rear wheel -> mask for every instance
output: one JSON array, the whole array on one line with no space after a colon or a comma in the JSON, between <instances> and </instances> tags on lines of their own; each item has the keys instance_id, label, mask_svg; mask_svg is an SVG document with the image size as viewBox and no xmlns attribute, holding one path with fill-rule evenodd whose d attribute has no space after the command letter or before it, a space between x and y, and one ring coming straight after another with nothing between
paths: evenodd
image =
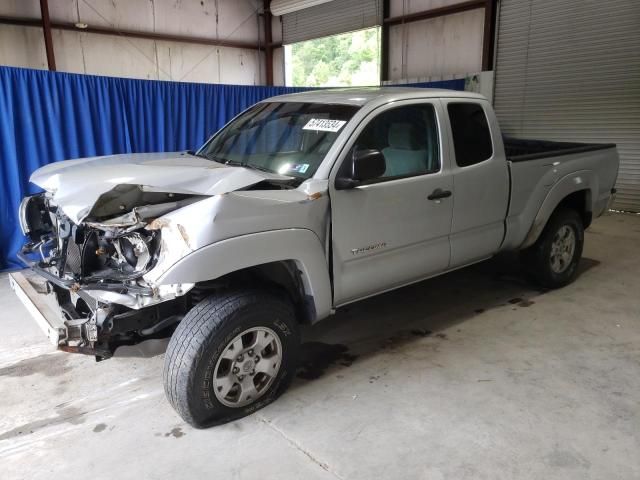
<instances>
[{"instance_id":1,"label":"rear wheel","mask_svg":"<svg viewBox=\"0 0 640 480\"><path fill-rule=\"evenodd\" d=\"M582 253L584 241L584 227L579 214L573 209L559 209L552 215L539 238L534 245L522 252L524 263L536 282L547 288L558 288L566 285L574 280Z\"/></svg>"},{"instance_id":2,"label":"rear wheel","mask_svg":"<svg viewBox=\"0 0 640 480\"><path fill-rule=\"evenodd\" d=\"M245 416L268 404L284 391L292 379L296 369L299 346L298 326L290 303L277 295L254 290L216 294L204 300L189 311L176 330L169 343L164 366L164 385L168 400L184 420L196 427L212 426Z\"/></svg>"}]
</instances>

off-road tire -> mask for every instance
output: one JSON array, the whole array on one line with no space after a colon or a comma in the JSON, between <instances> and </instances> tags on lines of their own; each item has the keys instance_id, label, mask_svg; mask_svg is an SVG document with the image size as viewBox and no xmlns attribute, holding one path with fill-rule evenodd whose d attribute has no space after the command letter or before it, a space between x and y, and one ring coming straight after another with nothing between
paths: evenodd
<instances>
[{"instance_id":1,"label":"off-road tire","mask_svg":"<svg viewBox=\"0 0 640 480\"><path fill-rule=\"evenodd\" d=\"M219 292L203 300L190 310L178 326L170 340L165 357L163 376L165 392L170 403L182 418L194 427L203 428L224 423L250 414L274 401L288 386L294 376L297 365L300 340L298 326L291 303L283 296L258 290ZM250 404L239 407L230 407L221 403L214 394L212 377L217 361L231 341L241 333L253 327L266 327L278 335L282 348L282 357L279 369L272 383L260 397Z\"/></svg>"},{"instance_id":2,"label":"off-road tire","mask_svg":"<svg viewBox=\"0 0 640 480\"><path fill-rule=\"evenodd\" d=\"M584 242L584 226L579 213L572 209L562 208L553 213L538 240L530 247L522 252L523 263L532 280L543 287L553 289L565 286L575 279L582 254ZM567 266L562 272L556 272L552 267L552 247L557 234L565 228L571 229L575 238L575 247Z\"/></svg>"}]
</instances>

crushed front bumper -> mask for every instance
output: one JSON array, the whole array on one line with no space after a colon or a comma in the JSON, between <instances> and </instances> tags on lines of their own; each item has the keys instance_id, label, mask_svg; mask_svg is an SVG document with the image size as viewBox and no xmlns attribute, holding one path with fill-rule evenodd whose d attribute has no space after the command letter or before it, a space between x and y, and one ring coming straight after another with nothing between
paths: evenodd
<instances>
[{"instance_id":1,"label":"crushed front bumper","mask_svg":"<svg viewBox=\"0 0 640 480\"><path fill-rule=\"evenodd\" d=\"M46 283L39 285L32 283L23 272L14 272L9 274L9 279L11 287L26 308L49 339L51 343L57 347L64 343L68 336L67 328L61 314L52 308L47 301L46 295L46 291L38 291L47 288Z\"/></svg>"},{"instance_id":2,"label":"crushed front bumper","mask_svg":"<svg viewBox=\"0 0 640 480\"><path fill-rule=\"evenodd\" d=\"M80 292L81 298L94 305L90 313L80 314L72 308L71 315L62 314L68 311L60 301L60 287L30 270L9 273L10 286L52 343L60 350L71 353L77 353L95 356L98 361L110 358L119 346L136 344L146 339L161 338L177 324L190 306L187 299L182 297L138 309L133 309L113 304L99 302L87 293Z\"/></svg>"}]
</instances>

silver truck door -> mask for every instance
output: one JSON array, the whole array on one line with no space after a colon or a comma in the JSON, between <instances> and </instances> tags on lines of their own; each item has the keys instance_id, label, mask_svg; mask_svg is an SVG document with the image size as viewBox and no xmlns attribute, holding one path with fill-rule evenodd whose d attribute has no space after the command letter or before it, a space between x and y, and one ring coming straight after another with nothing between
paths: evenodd
<instances>
[{"instance_id":1,"label":"silver truck door","mask_svg":"<svg viewBox=\"0 0 640 480\"><path fill-rule=\"evenodd\" d=\"M451 241L451 269L487 258L495 254L499 249L504 237L504 221L507 213L510 181L503 145L495 117L487 102L482 100L460 99L442 99L449 119L450 134L451 168L454 186L454 202L450 241Z\"/></svg>"},{"instance_id":2,"label":"silver truck door","mask_svg":"<svg viewBox=\"0 0 640 480\"><path fill-rule=\"evenodd\" d=\"M360 298L416 281L447 269L449 264L449 235L452 211L452 181L442 146L447 144L448 140L440 124L443 117L442 105L437 101L413 100L377 108L360 124L342 151L342 158L335 165L330 180L334 293L334 305L338 306ZM368 149L379 150L385 156L386 169L383 175L351 189L339 190L335 188L335 179L347 175L353 152Z\"/></svg>"}]
</instances>

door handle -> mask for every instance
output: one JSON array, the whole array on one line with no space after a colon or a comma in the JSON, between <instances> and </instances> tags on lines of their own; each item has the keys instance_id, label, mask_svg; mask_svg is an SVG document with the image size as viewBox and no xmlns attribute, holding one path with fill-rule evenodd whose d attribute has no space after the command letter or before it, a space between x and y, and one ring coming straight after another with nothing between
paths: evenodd
<instances>
[{"instance_id":1,"label":"door handle","mask_svg":"<svg viewBox=\"0 0 640 480\"><path fill-rule=\"evenodd\" d=\"M452 192L448 190L443 190L439 188L436 188L427 198L430 200L437 200L450 197L452 194Z\"/></svg>"}]
</instances>

